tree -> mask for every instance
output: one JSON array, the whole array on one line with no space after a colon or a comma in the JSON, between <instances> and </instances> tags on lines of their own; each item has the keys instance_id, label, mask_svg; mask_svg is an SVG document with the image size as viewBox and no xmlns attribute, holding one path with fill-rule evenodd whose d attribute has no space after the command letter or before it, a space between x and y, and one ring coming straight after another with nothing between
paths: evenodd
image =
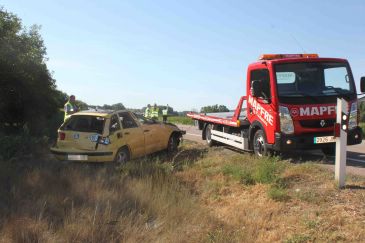
<instances>
[{"instance_id":1,"label":"tree","mask_svg":"<svg viewBox=\"0 0 365 243\"><path fill-rule=\"evenodd\" d=\"M220 105L216 104L216 105L209 106L205 106L201 108L201 113L206 113L223 112L229 112L229 109L224 105Z\"/></svg>"},{"instance_id":2,"label":"tree","mask_svg":"<svg viewBox=\"0 0 365 243\"><path fill-rule=\"evenodd\" d=\"M22 26L21 20L15 15L0 7L0 111L0 129L2 132L9 133L19 132L26 124L31 135L39 135L47 124L47 120L63 105L63 93L57 90L55 82L46 65L46 49L39 33L39 26L33 25L28 29Z\"/></svg>"}]
</instances>

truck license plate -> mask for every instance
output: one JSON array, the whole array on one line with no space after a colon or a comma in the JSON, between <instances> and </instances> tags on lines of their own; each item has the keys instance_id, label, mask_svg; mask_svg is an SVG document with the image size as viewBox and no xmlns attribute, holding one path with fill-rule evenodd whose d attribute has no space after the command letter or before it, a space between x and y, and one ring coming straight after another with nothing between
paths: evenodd
<instances>
[{"instance_id":1,"label":"truck license plate","mask_svg":"<svg viewBox=\"0 0 365 243\"><path fill-rule=\"evenodd\" d=\"M314 144L325 143L331 143L335 142L335 137L333 136L325 136L321 137L314 137Z\"/></svg>"},{"instance_id":2,"label":"truck license plate","mask_svg":"<svg viewBox=\"0 0 365 243\"><path fill-rule=\"evenodd\" d=\"M86 155L68 155L68 160L81 161L86 161L88 160L88 156Z\"/></svg>"}]
</instances>

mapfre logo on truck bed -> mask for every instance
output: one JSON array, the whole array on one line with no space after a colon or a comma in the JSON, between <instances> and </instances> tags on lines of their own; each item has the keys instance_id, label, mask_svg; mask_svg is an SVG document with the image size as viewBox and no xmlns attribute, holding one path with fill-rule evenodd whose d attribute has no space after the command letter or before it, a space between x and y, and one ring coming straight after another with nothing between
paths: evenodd
<instances>
[{"instance_id":1,"label":"mapfre logo on truck bed","mask_svg":"<svg viewBox=\"0 0 365 243\"><path fill-rule=\"evenodd\" d=\"M290 107L290 112L292 117L296 117L301 116L299 117L312 116L333 116L336 112L336 105L314 105L310 106Z\"/></svg>"}]
</instances>

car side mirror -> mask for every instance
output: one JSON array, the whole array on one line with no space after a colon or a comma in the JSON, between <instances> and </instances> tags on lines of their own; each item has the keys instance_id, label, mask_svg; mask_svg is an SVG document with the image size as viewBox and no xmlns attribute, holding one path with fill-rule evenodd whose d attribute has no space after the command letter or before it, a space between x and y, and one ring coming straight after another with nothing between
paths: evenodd
<instances>
[{"instance_id":1,"label":"car side mirror","mask_svg":"<svg viewBox=\"0 0 365 243\"><path fill-rule=\"evenodd\" d=\"M253 80L251 84L251 95L254 97L258 97L261 93L261 80Z\"/></svg>"},{"instance_id":2,"label":"car side mirror","mask_svg":"<svg viewBox=\"0 0 365 243\"><path fill-rule=\"evenodd\" d=\"M360 91L363 93L365 93L365 77L361 77L360 84Z\"/></svg>"}]
</instances>

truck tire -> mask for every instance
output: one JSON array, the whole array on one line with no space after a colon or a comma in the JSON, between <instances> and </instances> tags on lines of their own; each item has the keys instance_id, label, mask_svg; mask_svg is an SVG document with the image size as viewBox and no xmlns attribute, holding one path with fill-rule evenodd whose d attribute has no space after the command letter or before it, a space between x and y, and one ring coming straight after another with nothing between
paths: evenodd
<instances>
[{"instance_id":1,"label":"truck tire","mask_svg":"<svg viewBox=\"0 0 365 243\"><path fill-rule=\"evenodd\" d=\"M217 144L216 143L216 142L211 139L211 137L212 125L210 124L208 124L205 129L205 133L206 141L208 146L211 147Z\"/></svg>"},{"instance_id":2,"label":"truck tire","mask_svg":"<svg viewBox=\"0 0 365 243\"><path fill-rule=\"evenodd\" d=\"M254 137L252 143L253 150L256 156L257 155L259 157L266 156L270 154L267 145L266 138L265 134L263 130L260 129L255 132Z\"/></svg>"},{"instance_id":3,"label":"truck tire","mask_svg":"<svg viewBox=\"0 0 365 243\"><path fill-rule=\"evenodd\" d=\"M130 155L128 149L125 147L123 147L119 149L115 156L114 163L117 166L122 166L126 164L130 159Z\"/></svg>"}]
</instances>

